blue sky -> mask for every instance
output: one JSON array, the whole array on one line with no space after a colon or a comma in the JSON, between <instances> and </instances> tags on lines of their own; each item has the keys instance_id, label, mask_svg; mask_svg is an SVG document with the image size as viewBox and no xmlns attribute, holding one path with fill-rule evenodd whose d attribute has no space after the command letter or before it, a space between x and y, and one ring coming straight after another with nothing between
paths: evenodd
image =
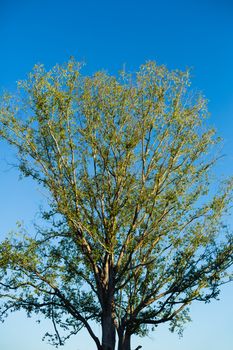
<instances>
[{"instance_id":1,"label":"blue sky","mask_svg":"<svg viewBox=\"0 0 233 350\"><path fill-rule=\"evenodd\" d=\"M171 68L181 68L192 67L193 87L202 91L209 100L210 121L219 131L224 140L223 153L227 155L217 171L222 174L233 174L233 13L233 4L231 0L162 1L152 0L85 1L59 0L0 0L0 88L15 89L15 82L25 77L35 63L42 62L48 68L55 64L65 62L71 55L87 64L85 71L89 73L102 68L114 74L125 65L128 70L135 71L141 63L152 59ZM147 349L160 348L178 350L203 350L207 348L230 350L232 345L233 321L232 285L223 288L221 300L207 305L200 304L194 305L191 309L192 322L187 328L182 339L169 333L163 325L148 339L139 341ZM23 220L29 228L38 210L38 206L43 200L38 186L28 179L18 182L18 172L7 163L12 163L13 155L5 145L0 144L0 165L0 237L13 228L17 220ZM21 313L11 316L5 324L0 326L0 348L4 350L45 350L52 348L45 343L41 343L41 338L47 324L36 325ZM63 350L93 350L93 345L84 332L65 346Z\"/></svg>"}]
</instances>

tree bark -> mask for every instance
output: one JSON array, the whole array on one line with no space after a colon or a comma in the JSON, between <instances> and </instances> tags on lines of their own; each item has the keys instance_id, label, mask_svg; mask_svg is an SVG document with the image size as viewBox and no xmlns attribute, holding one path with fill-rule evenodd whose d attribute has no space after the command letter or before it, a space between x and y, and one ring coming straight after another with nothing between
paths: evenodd
<instances>
[{"instance_id":1,"label":"tree bark","mask_svg":"<svg viewBox=\"0 0 233 350\"><path fill-rule=\"evenodd\" d=\"M114 302L114 281L113 260L113 256L107 255L105 258L105 262L103 272L102 280L103 286L102 309L102 346L103 350L115 350L116 334L116 329L114 321L115 321L114 306L113 308Z\"/></svg>"},{"instance_id":2,"label":"tree bark","mask_svg":"<svg viewBox=\"0 0 233 350\"><path fill-rule=\"evenodd\" d=\"M112 317L111 312L103 312L102 319L102 349L105 350L114 350L115 348L116 335L116 331L113 318Z\"/></svg>"},{"instance_id":3,"label":"tree bark","mask_svg":"<svg viewBox=\"0 0 233 350\"><path fill-rule=\"evenodd\" d=\"M126 331L123 335L123 333L119 333L119 339L118 346L118 350L131 350L131 334L130 334L127 332Z\"/></svg>"}]
</instances>

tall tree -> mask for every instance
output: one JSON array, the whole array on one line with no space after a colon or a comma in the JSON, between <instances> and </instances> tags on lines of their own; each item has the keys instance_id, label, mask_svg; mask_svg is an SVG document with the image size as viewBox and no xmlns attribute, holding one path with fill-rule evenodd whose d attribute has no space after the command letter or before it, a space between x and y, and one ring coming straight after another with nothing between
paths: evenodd
<instances>
[{"instance_id":1,"label":"tall tree","mask_svg":"<svg viewBox=\"0 0 233 350\"><path fill-rule=\"evenodd\" d=\"M189 88L190 82L188 72L171 71L152 62L143 65L137 73L132 75L123 73L116 77L100 72L90 76L81 76L80 65L73 60L47 71L41 65L37 65L26 81L19 82L19 94L15 96L5 95L2 99L0 114L0 135L18 151L17 165L24 176L30 176L47 190L50 209L42 214L48 225L46 229L38 228L35 236L28 234L3 241L0 246L1 286L0 293L2 301L0 315L2 319L11 311L25 309L29 315L39 313L52 320L54 331L50 341L55 344L63 344L65 340L85 326L98 350L114 350L117 336L119 350L131 350L130 339L133 334L144 336L161 323L168 322L171 330L181 329L184 323L189 320L188 307L194 300L207 302L218 295L220 285L231 280L230 267L233 262L233 240L222 220L231 198L232 182L228 180L218 186L212 182L211 170L217 159L215 146L218 141L214 131L206 126L204 120L207 114L206 102L200 95L196 96ZM102 325L102 341L97 337L93 330L93 321Z\"/></svg>"}]
</instances>

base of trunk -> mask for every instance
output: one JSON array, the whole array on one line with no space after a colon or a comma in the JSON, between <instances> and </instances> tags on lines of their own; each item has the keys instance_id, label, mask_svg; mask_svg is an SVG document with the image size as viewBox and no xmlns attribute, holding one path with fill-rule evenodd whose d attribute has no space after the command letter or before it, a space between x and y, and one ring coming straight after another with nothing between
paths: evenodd
<instances>
[{"instance_id":1,"label":"base of trunk","mask_svg":"<svg viewBox=\"0 0 233 350\"><path fill-rule=\"evenodd\" d=\"M124 335L120 336L119 335L118 350L131 350L131 335L126 333Z\"/></svg>"},{"instance_id":2,"label":"base of trunk","mask_svg":"<svg viewBox=\"0 0 233 350\"><path fill-rule=\"evenodd\" d=\"M103 315L102 320L102 349L105 350L113 350L115 349L116 333L115 325L114 324L111 316L109 316Z\"/></svg>"}]
</instances>

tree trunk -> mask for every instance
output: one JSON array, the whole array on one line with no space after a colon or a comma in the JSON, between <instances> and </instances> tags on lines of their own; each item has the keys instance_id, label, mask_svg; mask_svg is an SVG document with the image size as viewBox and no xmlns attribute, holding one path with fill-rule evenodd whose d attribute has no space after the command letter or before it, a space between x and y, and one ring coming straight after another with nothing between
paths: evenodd
<instances>
[{"instance_id":1,"label":"tree trunk","mask_svg":"<svg viewBox=\"0 0 233 350\"><path fill-rule=\"evenodd\" d=\"M113 260L113 256L108 254L105 258L105 262L103 271L102 282L103 283L102 288L103 291L102 302L102 347L103 350L115 350L116 334L116 329L114 321L115 321L114 306L113 308L114 302L114 281Z\"/></svg>"},{"instance_id":2,"label":"tree trunk","mask_svg":"<svg viewBox=\"0 0 233 350\"><path fill-rule=\"evenodd\" d=\"M111 312L104 312L102 316L102 349L105 350L114 350L115 348L116 335L116 331L113 318L112 317Z\"/></svg>"},{"instance_id":3,"label":"tree trunk","mask_svg":"<svg viewBox=\"0 0 233 350\"><path fill-rule=\"evenodd\" d=\"M118 349L119 350L131 350L131 334L130 334L126 332L124 333L126 334L119 334Z\"/></svg>"}]
</instances>

